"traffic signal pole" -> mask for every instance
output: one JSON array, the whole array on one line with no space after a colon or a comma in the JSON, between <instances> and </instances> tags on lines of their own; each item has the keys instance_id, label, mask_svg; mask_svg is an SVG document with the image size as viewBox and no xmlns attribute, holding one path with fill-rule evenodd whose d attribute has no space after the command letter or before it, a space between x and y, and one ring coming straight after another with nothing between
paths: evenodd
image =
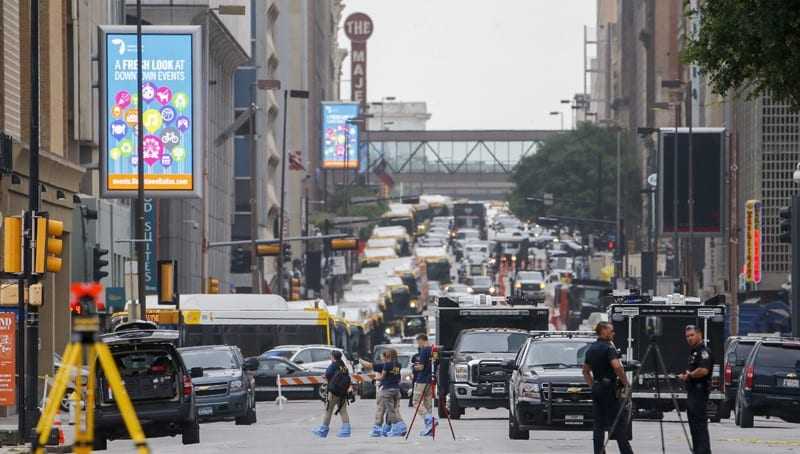
<instances>
[{"instance_id":1,"label":"traffic signal pole","mask_svg":"<svg viewBox=\"0 0 800 454\"><path fill-rule=\"evenodd\" d=\"M800 336L800 193L796 192L792 197L791 212L791 250L792 254L791 285L791 324L793 336Z\"/></svg>"}]
</instances>

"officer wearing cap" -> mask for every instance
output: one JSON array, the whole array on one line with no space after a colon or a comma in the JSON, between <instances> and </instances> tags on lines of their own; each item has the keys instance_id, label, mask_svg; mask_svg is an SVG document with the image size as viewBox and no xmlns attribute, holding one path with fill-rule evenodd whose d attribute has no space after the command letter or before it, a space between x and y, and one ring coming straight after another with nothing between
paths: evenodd
<instances>
[{"instance_id":1,"label":"officer wearing cap","mask_svg":"<svg viewBox=\"0 0 800 454\"><path fill-rule=\"evenodd\" d=\"M713 359L703 340L703 329L697 326L690 325L685 328L685 334L687 342L691 348L688 364L688 369L678 377L685 382L687 391L687 415L694 448L694 454L711 454L706 407L709 397L711 373L713 366Z\"/></svg>"},{"instance_id":2,"label":"officer wearing cap","mask_svg":"<svg viewBox=\"0 0 800 454\"><path fill-rule=\"evenodd\" d=\"M593 412L593 432L594 454L603 454L605 450L605 431L611 429L620 410L620 403L617 397L618 380L624 387L626 393L630 391L630 386L619 358L618 352L612 343L614 335L613 326L607 322L599 322L595 329L597 340L586 350L583 374L587 384L592 388ZM626 421L619 420L614 428L614 432L609 434L609 439L616 439L621 454L634 454L629 441L628 425Z\"/></svg>"}]
</instances>

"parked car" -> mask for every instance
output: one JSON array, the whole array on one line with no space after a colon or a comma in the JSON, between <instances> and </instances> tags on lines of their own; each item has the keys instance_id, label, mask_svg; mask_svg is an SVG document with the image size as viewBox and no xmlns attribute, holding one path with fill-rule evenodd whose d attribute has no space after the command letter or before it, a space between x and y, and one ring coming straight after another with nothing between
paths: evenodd
<instances>
[{"instance_id":1,"label":"parked car","mask_svg":"<svg viewBox=\"0 0 800 454\"><path fill-rule=\"evenodd\" d=\"M725 397L723 408L720 416L723 418L729 418L731 413L736 406L736 398L738 391L739 380L747 358L759 339L755 337L741 336L731 336L726 341L724 350L723 375L723 386Z\"/></svg>"},{"instance_id":2,"label":"parked car","mask_svg":"<svg viewBox=\"0 0 800 454\"><path fill-rule=\"evenodd\" d=\"M255 393L257 401L267 401L276 399L278 395L277 377L288 378L318 377L320 373L308 371L286 359L277 356L269 357L262 356L255 358L258 362L258 367L255 373ZM302 384L282 387L281 394L288 399L317 399L322 400L326 397L327 391L325 384L309 385Z\"/></svg>"},{"instance_id":3,"label":"parked car","mask_svg":"<svg viewBox=\"0 0 800 454\"><path fill-rule=\"evenodd\" d=\"M543 302L545 298L545 287L544 276L541 271L519 271L514 278L514 292L515 296L522 297L536 301Z\"/></svg>"},{"instance_id":4,"label":"parked car","mask_svg":"<svg viewBox=\"0 0 800 454\"><path fill-rule=\"evenodd\" d=\"M318 374L325 371L330 363L331 359L331 352L334 350L342 351L344 361L347 366L350 373L353 373L353 366L344 354L344 352L339 348L328 345L285 345L275 347L262 354L261 357L280 357L290 361L306 370L317 372Z\"/></svg>"},{"instance_id":5,"label":"parked car","mask_svg":"<svg viewBox=\"0 0 800 454\"><path fill-rule=\"evenodd\" d=\"M188 347L179 349L184 361L189 368L202 368L203 376L191 379L195 390L198 417L203 421L226 419L234 418L237 425L250 425L256 423L255 384L251 373L258 368L258 360L245 360L237 346L218 345L216 346L206 346Z\"/></svg>"},{"instance_id":6,"label":"parked car","mask_svg":"<svg viewBox=\"0 0 800 454\"><path fill-rule=\"evenodd\" d=\"M754 424L754 416L777 417L791 423L800 423L800 338L776 338L760 340L756 343L745 362L739 381L736 402L735 424L743 428L751 428Z\"/></svg>"},{"instance_id":7,"label":"parked car","mask_svg":"<svg viewBox=\"0 0 800 454\"><path fill-rule=\"evenodd\" d=\"M397 350L398 356L398 360L401 366L401 379L400 386L401 396L405 398L411 393L413 378L413 374L411 361L412 357L418 353L418 347L410 343L402 344L381 344L374 347L373 354L373 362L380 362L382 353L389 348Z\"/></svg>"},{"instance_id":8,"label":"parked car","mask_svg":"<svg viewBox=\"0 0 800 454\"><path fill-rule=\"evenodd\" d=\"M183 444L196 444L200 441L195 392L192 379L203 376L202 368L188 369L176 347L179 336L177 331L155 329L155 324L144 322L133 322L118 326L114 332L100 336L100 340L108 345L145 434L148 438L181 435ZM101 375L97 381L95 416L94 450L106 450L108 440L127 438L128 433L106 377Z\"/></svg>"}]
</instances>

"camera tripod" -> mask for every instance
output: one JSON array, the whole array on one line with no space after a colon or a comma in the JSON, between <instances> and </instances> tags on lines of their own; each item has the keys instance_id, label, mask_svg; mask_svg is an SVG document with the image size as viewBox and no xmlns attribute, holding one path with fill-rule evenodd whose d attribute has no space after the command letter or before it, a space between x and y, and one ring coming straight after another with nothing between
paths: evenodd
<instances>
[{"instance_id":1,"label":"camera tripod","mask_svg":"<svg viewBox=\"0 0 800 454\"><path fill-rule=\"evenodd\" d=\"M646 364L652 352L653 355L653 362L655 374L655 390L656 400L660 402L661 396L659 381L661 376L665 377L665 381L667 385L668 391L678 417L684 437L687 443L690 453L694 452L691 440L686 430L686 426L682 417L679 405L667 373L666 368L660 348L656 342L655 338L651 337L649 345L641 361L642 366ZM632 394L629 394L618 412L609 431L610 434L615 433L616 426L620 423L623 413L628 413L624 423L629 425L633 412L633 405ZM660 441L662 454L665 454L665 446L663 422L663 418L659 418ZM641 366L634 373L633 384L641 374ZM605 443L606 448L611 437Z\"/></svg>"},{"instance_id":2,"label":"camera tripod","mask_svg":"<svg viewBox=\"0 0 800 454\"><path fill-rule=\"evenodd\" d=\"M56 376L43 413L36 427L36 437L32 442L31 453L43 454L55 417L65 393L73 368L80 370L84 367L88 367L88 378L85 384L81 373L76 374L75 382L77 394L85 397L85 408L80 404L76 406L76 424L74 450L75 454L84 454L92 452L94 437L94 417L97 371L98 362L106 377L129 434L137 449L137 454L149 454L150 451L143 431L109 348L104 342L95 339L100 325L96 298L102 289L99 284L73 284L72 291L74 298L69 307L73 312L72 340L66 347L63 358L63 363Z\"/></svg>"},{"instance_id":3,"label":"camera tripod","mask_svg":"<svg viewBox=\"0 0 800 454\"><path fill-rule=\"evenodd\" d=\"M428 392L430 389L432 402L437 402L436 396L437 382L436 372L438 363L438 351L436 346L432 347L431 364L431 368L432 374L430 382L425 385L415 409L414 415L405 436L406 441L412 429L420 408L420 407ZM456 440L451 420L449 415L449 411L445 407L444 412L450 429L451 435L454 441ZM432 438L435 439L437 423L434 423L432 430Z\"/></svg>"}]
</instances>

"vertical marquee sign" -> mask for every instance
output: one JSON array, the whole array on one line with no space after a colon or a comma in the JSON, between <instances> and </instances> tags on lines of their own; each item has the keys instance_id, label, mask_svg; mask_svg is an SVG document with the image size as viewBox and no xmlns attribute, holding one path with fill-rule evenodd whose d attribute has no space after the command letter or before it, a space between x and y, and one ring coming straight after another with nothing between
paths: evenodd
<instances>
[{"instance_id":1,"label":"vertical marquee sign","mask_svg":"<svg viewBox=\"0 0 800 454\"><path fill-rule=\"evenodd\" d=\"M202 193L201 167L203 152L202 98L201 47L201 30L199 26L144 26L142 39L143 163L138 163L137 52L136 26L101 26L100 30L101 130L101 194L105 197L136 197L138 165L144 164L144 189L147 197L200 197Z\"/></svg>"},{"instance_id":2,"label":"vertical marquee sign","mask_svg":"<svg viewBox=\"0 0 800 454\"><path fill-rule=\"evenodd\" d=\"M744 273L746 282L757 284L761 282L762 267L761 263L762 259L762 236L763 208L762 203L758 200L748 200L745 205L745 260Z\"/></svg>"},{"instance_id":3,"label":"vertical marquee sign","mask_svg":"<svg viewBox=\"0 0 800 454\"><path fill-rule=\"evenodd\" d=\"M357 12L349 15L345 20L344 25L344 30L346 35L351 42L351 101L357 102L363 104L367 102L367 48L366 43L373 31L373 24L371 18L363 13Z\"/></svg>"}]
</instances>

